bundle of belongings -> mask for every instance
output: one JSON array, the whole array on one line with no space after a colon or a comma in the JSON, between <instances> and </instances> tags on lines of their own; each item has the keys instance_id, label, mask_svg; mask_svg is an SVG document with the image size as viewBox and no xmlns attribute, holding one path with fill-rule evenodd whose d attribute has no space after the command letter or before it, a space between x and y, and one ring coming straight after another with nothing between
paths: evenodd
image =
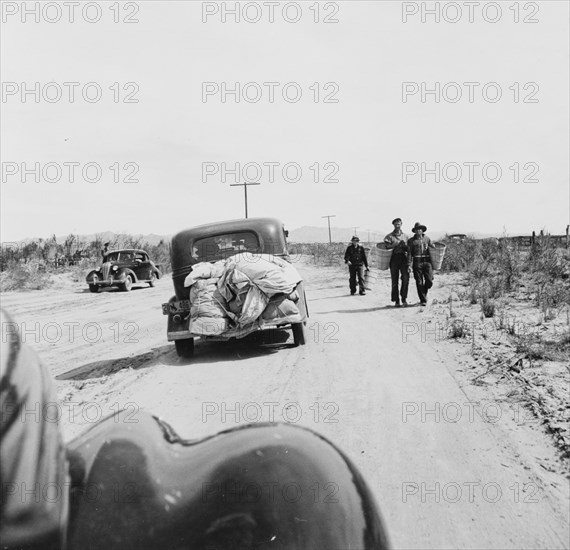
<instances>
[{"instance_id":1,"label":"bundle of belongings","mask_svg":"<svg viewBox=\"0 0 570 550\"><path fill-rule=\"evenodd\" d=\"M184 286L190 288L190 332L201 335L210 335L239 336L265 326L301 322L301 315L296 303L300 299L295 289L302 279L296 269L289 263L272 255L262 254L241 253L227 259L212 263L204 262L194 265L191 272L185 279Z\"/></svg>"}]
</instances>

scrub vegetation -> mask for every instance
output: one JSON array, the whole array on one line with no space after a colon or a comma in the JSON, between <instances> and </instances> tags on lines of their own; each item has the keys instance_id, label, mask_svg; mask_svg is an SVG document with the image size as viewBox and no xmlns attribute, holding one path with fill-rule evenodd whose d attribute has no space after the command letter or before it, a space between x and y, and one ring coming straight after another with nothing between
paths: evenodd
<instances>
[{"instance_id":1,"label":"scrub vegetation","mask_svg":"<svg viewBox=\"0 0 570 550\"><path fill-rule=\"evenodd\" d=\"M63 242L57 240L55 236L47 239L37 239L20 243L3 243L0 256L0 291L39 290L50 287L57 282L59 276L66 274L75 282L84 281L87 272L101 263L101 252L104 242L109 242L109 250L124 248L139 248L145 250L156 264L160 265L163 272L170 272L169 243L162 239L156 244L150 244L140 237L124 234L116 235L109 239L97 235L90 241L70 233Z\"/></svg>"}]
</instances>

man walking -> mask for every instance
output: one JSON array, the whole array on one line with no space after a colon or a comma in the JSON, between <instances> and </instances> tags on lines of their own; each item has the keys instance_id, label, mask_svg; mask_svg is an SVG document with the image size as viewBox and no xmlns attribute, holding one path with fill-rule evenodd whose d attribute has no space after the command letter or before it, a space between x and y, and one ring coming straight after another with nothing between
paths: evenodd
<instances>
[{"instance_id":1,"label":"man walking","mask_svg":"<svg viewBox=\"0 0 570 550\"><path fill-rule=\"evenodd\" d=\"M433 269L429 252L429 248L435 248L429 238L424 234L427 230L426 226L416 222L412 231L415 236L408 240L409 254L409 265L413 267L413 272L419 299L420 299L420 305L425 306L427 303L427 298L428 290L433 286Z\"/></svg>"},{"instance_id":2,"label":"man walking","mask_svg":"<svg viewBox=\"0 0 570 550\"><path fill-rule=\"evenodd\" d=\"M397 218L392 221L394 230L385 237L384 242L390 250L392 248L392 254L390 262L390 268L392 288L391 291L391 301L395 303L395 307L400 307L400 296L403 305L407 307L407 299L409 283L408 252L409 254L408 241L408 237L401 231L402 223L401 218ZM398 284L401 277L401 285L400 292L398 292Z\"/></svg>"},{"instance_id":3,"label":"man walking","mask_svg":"<svg viewBox=\"0 0 570 550\"><path fill-rule=\"evenodd\" d=\"M351 296L356 293L356 278L358 277L359 295L365 295L364 281L362 271L363 265L367 271L368 269L368 264L364 248L359 243L359 238L355 236L351 239L351 243L346 250L344 257L345 264L348 264L349 268L349 283Z\"/></svg>"}]
</instances>

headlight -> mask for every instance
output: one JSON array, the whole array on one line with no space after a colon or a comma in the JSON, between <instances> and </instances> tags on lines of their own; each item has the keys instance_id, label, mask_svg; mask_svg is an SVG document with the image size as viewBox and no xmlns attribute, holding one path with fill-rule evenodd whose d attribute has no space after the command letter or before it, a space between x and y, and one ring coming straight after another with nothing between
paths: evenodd
<instances>
[{"instance_id":1,"label":"headlight","mask_svg":"<svg viewBox=\"0 0 570 550\"><path fill-rule=\"evenodd\" d=\"M116 271L118 268L115 264L112 268L113 271Z\"/></svg>"}]
</instances>

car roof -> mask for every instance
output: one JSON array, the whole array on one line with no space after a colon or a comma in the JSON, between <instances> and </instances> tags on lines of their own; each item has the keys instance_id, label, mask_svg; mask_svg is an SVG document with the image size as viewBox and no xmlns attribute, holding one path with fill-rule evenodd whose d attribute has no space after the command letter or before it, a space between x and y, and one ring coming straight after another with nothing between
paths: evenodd
<instances>
[{"instance_id":1,"label":"car roof","mask_svg":"<svg viewBox=\"0 0 570 550\"><path fill-rule=\"evenodd\" d=\"M117 249L115 250L110 250L106 252L106 256L107 255L114 253L126 253L124 252L133 253L142 253L147 254L147 252L141 249Z\"/></svg>"},{"instance_id":2,"label":"car roof","mask_svg":"<svg viewBox=\"0 0 570 550\"><path fill-rule=\"evenodd\" d=\"M191 235L195 239L208 236L230 232L253 230L263 234L268 234L273 233L276 227L283 228L283 222L276 218L262 217L256 218L238 219L204 224L183 230L174 235L173 241L186 238Z\"/></svg>"}]
</instances>

